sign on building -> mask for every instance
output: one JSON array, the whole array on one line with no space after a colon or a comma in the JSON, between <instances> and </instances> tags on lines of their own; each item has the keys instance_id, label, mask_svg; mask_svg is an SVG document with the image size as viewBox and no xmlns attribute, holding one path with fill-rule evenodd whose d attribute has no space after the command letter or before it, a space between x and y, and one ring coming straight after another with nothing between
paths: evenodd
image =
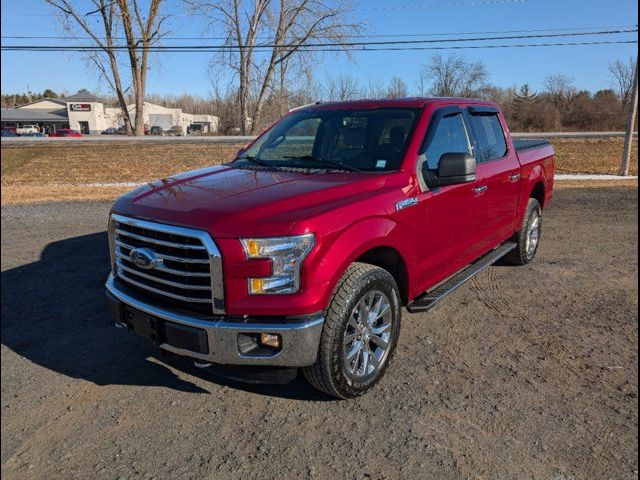
<instances>
[{"instance_id":1,"label":"sign on building","mask_svg":"<svg viewBox=\"0 0 640 480\"><path fill-rule=\"evenodd\" d=\"M86 103L82 103L82 104L77 103L75 104L69 104L69 107L70 111L77 112L86 112L91 111L91 104Z\"/></svg>"}]
</instances>

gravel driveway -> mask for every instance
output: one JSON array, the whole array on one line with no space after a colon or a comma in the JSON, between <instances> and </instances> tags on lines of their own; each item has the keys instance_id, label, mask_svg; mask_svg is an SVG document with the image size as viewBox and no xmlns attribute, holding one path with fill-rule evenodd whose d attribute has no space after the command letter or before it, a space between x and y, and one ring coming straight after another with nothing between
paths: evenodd
<instances>
[{"instance_id":1,"label":"gravel driveway","mask_svg":"<svg viewBox=\"0 0 640 480\"><path fill-rule=\"evenodd\" d=\"M285 386L235 384L194 369L182 360L165 361L152 346L112 326L103 305L103 285L109 264L105 229L108 203L62 203L2 208L2 478L37 479L199 478L220 479L286 478L351 479L627 479L638 478L637 369L637 188L559 189L554 205L546 212L544 237L535 263L525 267L493 266L427 314L405 315L398 353L382 383L368 395L353 401L335 401L314 391L299 378Z\"/></svg>"}]
</instances>

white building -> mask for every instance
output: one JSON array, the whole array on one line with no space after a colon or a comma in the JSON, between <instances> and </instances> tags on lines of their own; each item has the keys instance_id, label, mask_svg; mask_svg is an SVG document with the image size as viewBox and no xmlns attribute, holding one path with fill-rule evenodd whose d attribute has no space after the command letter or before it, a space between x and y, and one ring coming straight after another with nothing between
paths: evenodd
<instances>
[{"instance_id":1,"label":"white building","mask_svg":"<svg viewBox=\"0 0 640 480\"><path fill-rule=\"evenodd\" d=\"M197 131L201 133L217 133L219 120L218 117L212 115L194 114L184 113L180 108L169 108L144 101L144 107L143 111L144 119L144 123L150 127L158 126L165 130L179 127L182 134L186 134L188 129L190 132ZM136 110L135 104L126 106L134 123L135 122Z\"/></svg>"},{"instance_id":2,"label":"white building","mask_svg":"<svg viewBox=\"0 0 640 480\"><path fill-rule=\"evenodd\" d=\"M37 124L41 130L53 131L63 128L68 128L79 131L84 134L98 134L109 128L119 128L124 124L122 109L115 107L106 107L103 101L84 90L74 95L61 99L43 99L12 109L2 109L1 114L2 128L17 127L28 124ZM182 135L189 132L214 133L218 130L219 118L212 115L188 114L177 108L169 108L145 102L143 111L144 121L147 127L159 126L164 130L178 130ZM127 107L133 122L136 114L135 104Z\"/></svg>"}]
</instances>

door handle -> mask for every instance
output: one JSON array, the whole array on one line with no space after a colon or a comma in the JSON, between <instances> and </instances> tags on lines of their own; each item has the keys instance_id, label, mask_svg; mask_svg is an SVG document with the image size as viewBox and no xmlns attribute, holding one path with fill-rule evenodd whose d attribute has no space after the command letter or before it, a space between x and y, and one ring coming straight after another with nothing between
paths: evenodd
<instances>
[{"instance_id":1,"label":"door handle","mask_svg":"<svg viewBox=\"0 0 640 480\"><path fill-rule=\"evenodd\" d=\"M480 194L488 190L488 186L477 186L479 187L474 187L472 191L473 191L474 194Z\"/></svg>"},{"instance_id":2,"label":"door handle","mask_svg":"<svg viewBox=\"0 0 640 480\"><path fill-rule=\"evenodd\" d=\"M521 174L519 173L515 174L513 174L509 176L509 180L512 182L516 182L516 181L520 180L521 176Z\"/></svg>"}]
</instances>

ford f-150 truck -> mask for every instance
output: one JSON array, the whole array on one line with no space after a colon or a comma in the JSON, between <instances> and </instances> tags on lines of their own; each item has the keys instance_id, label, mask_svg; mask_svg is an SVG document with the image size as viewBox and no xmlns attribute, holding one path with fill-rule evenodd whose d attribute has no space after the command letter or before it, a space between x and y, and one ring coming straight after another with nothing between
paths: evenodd
<instances>
[{"instance_id":1,"label":"ford f-150 truck","mask_svg":"<svg viewBox=\"0 0 640 480\"><path fill-rule=\"evenodd\" d=\"M543 208L551 201L555 164L554 150L545 140L513 141L499 108L491 102L458 98L414 98L315 104L293 110L239 153L234 161L152 182L117 199L108 224L112 270L106 285L109 304L117 326L124 327L169 352L191 359L199 366L301 367L309 383L336 398L353 398L369 390L381 379L393 356L399 337L402 307L412 312L429 310L446 295L497 260L521 266L533 260L540 240Z\"/></svg>"}]
</instances>

